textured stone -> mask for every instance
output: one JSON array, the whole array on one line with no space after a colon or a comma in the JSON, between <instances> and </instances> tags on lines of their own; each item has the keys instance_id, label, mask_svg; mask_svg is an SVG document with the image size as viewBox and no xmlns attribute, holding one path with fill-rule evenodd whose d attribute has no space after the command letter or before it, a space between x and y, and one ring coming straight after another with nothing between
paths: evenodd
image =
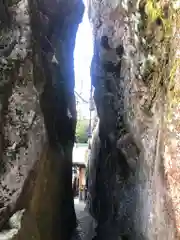
<instances>
[{"instance_id":1,"label":"textured stone","mask_svg":"<svg viewBox=\"0 0 180 240\"><path fill-rule=\"evenodd\" d=\"M38 106L38 98L33 85L32 66L32 62L28 53L30 45L30 34L29 17L27 11L27 1L23 0L12 6L12 16L15 20L12 24L12 28L7 31L6 36L11 33L10 37L5 38L4 44L6 44L7 51L2 54L1 61L5 56L6 61L1 63L1 85L0 87L1 95L0 99L1 103L1 142L0 140L1 150L0 203L0 229L12 214L18 210L26 207L31 194L30 185L28 189L26 189L26 193L30 192L30 195L23 195L23 187L25 183L30 181L29 176L32 175L28 173L34 168L36 162L43 147L43 142L45 139L45 133L42 115ZM8 39L15 42L15 44L7 43ZM4 35L3 34L1 40L4 39Z\"/></svg>"},{"instance_id":2,"label":"textured stone","mask_svg":"<svg viewBox=\"0 0 180 240\"><path fill-rule=\"evenodd\" d=\"M82 1L29 1L24 0L20 1L1 1L0 6L3 13L0 17L0 68L1 72L0 95L0 176L0 230L6 226L10 217L18 210L25 209L22 221L22 227L14 239L69 239L76 224L76 220L73 203L72 182L72 149L74 142L76 122L76 115L74 91L74 76L73 53L77 28L82 18L84 7ZM6 19L5 26L1 23Z\"/></svg>"},{"instance_id":3,"label":"textured stone","mask_svg":"<svg viewBox=\"0 0 180 240\"><path fill-rule=\"evenodd\" d=\"M159 1L159 5L154 1L106 1L91 0L89 4L89 18L92 23L95 40L95 54L93 58L91 71L92 82L95 87L95 92L94 96L100 121L100 136L101 155L97 155L93 168L97 171L97 180L94 188L90 193L98 196L94 201L100 209L96 216L99 222L99 233L103 232L113 221L113 217L118 218L118 235L124 236L128 239L178 239L179 229L179 177L179 138L178 134L179 108L179 34L179 20L178 13L174 10L168 11L168 1ZM120 76L114 74L114 67L111 74L103 63L109 59L113 65L118 59L115 54L113 60L109 49L104 49L99 43L102 36L107 36L109 40L109 45L115 50L119 45L123 45L124 51L119 68ZM122 179L123 157L117 158L115 144L110 138L110 131L125 157L126 161L125 169L130 168L130 173L126 180ZM168 16L167 24L161 23L157 16L161 8L164 22ZM168 30L168 24L173 25L173 31ZM170 92L169 77L172 81L172 89ZM106 59L102 53L102 50L106 52ZM125 140L129 132L131 137ZM108 140L113 144L107 145ZM101 218L102 210L104 213Z\"/></svg>"}]
</instances>

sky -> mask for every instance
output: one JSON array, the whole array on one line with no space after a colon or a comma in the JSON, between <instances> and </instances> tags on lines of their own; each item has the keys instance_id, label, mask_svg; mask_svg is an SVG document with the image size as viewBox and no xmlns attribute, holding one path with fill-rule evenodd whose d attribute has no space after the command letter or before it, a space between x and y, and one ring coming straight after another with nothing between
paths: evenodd
<instances>
[{"instance_id":1,"label":"sky","mask_svg":"<svg viewBox=\"0 0 180 240\"><path fill-rule=\"evenodd\" d=\"M88 101L90 96L91 79L90 76L90 66L93 53L93 41L91 25L90 25L88 17L87 9L86 7L84 14L82 22L79 26L76 37L76 41L74 53L74 61L75 81L75 89L84 99ZM80 104L80 109L83 115L87 117L89 116L89 108L88 104Z\"/></svg>"}]
</instances>

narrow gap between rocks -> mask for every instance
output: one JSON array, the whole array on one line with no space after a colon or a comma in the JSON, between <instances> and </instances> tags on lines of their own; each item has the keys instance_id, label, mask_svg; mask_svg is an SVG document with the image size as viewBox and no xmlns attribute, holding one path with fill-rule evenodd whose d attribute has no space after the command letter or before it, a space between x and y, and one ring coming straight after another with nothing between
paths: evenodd
<instances>
[{"instance_id":1,"label":"narrow gap between rocks","mask_svg":"<svg viewBox=\"0 0 180 240\"><path fill-rule=\"evenodd\" d=\"M179 158L180 154L179 121L179 78L180 26L179 1L150 0L130 1L89 0L85 12L82 0L0 0L0 151L0 240L68 240L72 239L91 240L179 240L180 236L180 183ZM92 23L93 32L89 23Z\"/></svg>"},{"instance_id":2,"label":"narrow gap between rocks","mask_svg":"<svg viewBox=\"0 0 180 240\"><path fill-rule=\"evenodd\" d=\"M90 69L93 53L93 42L92 27L89 21L88 15L87 0L84 1L85 8L83 17L82 21L79 26L76 36L76 40L74 52L74 60L75 82L75 89L76 103L77 115L76 138L75 144L73 150L73 155L72 184L74 195L74 202L77 220L78 225L73 237L72 240L77 239L92 240L94 233L93 219L90 215L86 206L87 180L87 170L88 160L90 153L89 145L92 134L92 122L94 121L95 113L95 108L92 108L92 89L91 82Z\"/></svg>"}]
</instances>

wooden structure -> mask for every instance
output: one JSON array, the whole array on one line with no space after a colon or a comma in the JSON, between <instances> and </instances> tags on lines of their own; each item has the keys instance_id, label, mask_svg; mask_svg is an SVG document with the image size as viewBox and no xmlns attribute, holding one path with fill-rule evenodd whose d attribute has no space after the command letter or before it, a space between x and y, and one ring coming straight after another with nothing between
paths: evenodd
<instances>
[{"instance_id":1,"label":"wooden structure","mask_svg":"<svg viewBox=\"0 0 180 240\"><path fill-rule=\"evenodd\" d=\"M79 192L79 196L80 200L82 200L84 199L84 195L86 184L86 169L88 156L87 153L88 149L88 145L87 143L81 144L83 143L76 143L73 149L73 167L77 168L77 174L79 185L78 183Z\"/></svg>"},{"instance_id":2,"label":"wooden structure","mask_svg":"<svg viewBox=\"0 0 180 240\"><path fill-rule=\"evenodd\" d=\"M79 171L78 172L78 177L79 187L78 185L79 189L79 196L80 200L83 200L84 197L83 196L85 189L86 185L85 187L86 183L86 166L85 164L73 162L73 167L77 167Z\"/></svg>"}]
</instances>

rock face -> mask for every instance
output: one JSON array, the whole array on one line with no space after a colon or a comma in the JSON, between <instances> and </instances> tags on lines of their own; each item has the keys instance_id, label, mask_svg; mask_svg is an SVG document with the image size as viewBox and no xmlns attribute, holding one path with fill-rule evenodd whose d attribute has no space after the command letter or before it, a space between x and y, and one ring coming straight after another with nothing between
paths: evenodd
<instances>
[{"instance_id":1,"label":"rock face","mask_svg":"<svg viewBox=\"0 0 180 240\"><path fill-rule=\"evenodd\" d=\"M169 1L107 1L89 0L89 18L92 23L95 40L94 53L91 69L92 82L95 88L94 96L100 121L99 127L100 149L93 167L96 172L96 181L94 187L90 189L91 212L98 222L97 235L102 238L107 235L111 228L113 233L126 239L179 239L180 229L180 185L179 181L180 173L179 162L180 164L179 149L180 140L178 132L179 128L179 72L180 68L179 59L179 39L180 21L178 14L178 3L174 1L171 5Z\"/></svg>"},{"instance_id":2,"label":"rock face","mask_svg":"<svg viewBox=\"0 0 180 240\"><path fill-rule=\"evenodd\" d=\"M22 227L15 239L64 239L68 239L76 225L76 221L73 203L72 182L72 149L74 141L76 122L76 113L74 95L74 78L73 53L77 28L82 18L84 6L81 1L29 1L24 0L20 1L0 1L0 64L1 70L0 81L0 128L1 132L0 139L1 158L0 163L0 230L4 227L11 216L20 209L26 209L22 221Z\"/></svg>"},{"instance_id":3,"label":"rock face","mask_svg":"<svg viewBox=\"0 0 180 240\"><path fill-rule=\"evenodd\" d=\"M38 98L37 93L33 86L32 64L30 52L30 32L29 17L26 12L27 6L27 1L20 1L13 5L9 1L7 5L3 5L6 10L4 14L9 20L5 20L1 19L1 38L0 42L1 46L0 55L1 79L0 90L1 88L0 100L1 108L0 112L1 120L0 150L1 157L0 162L1 166L0 187L0 229L10 216L14 212L19 208L25 208L28 199L32 194L26 190L26 194L21 195L25 181L28 185L30 191L29 178L30 171L33 170L36 162L39 158L42 151L45 134L42 114L38 106ZM8 25L3 24L8 23Z\"/></svg>"}]
</instances>

